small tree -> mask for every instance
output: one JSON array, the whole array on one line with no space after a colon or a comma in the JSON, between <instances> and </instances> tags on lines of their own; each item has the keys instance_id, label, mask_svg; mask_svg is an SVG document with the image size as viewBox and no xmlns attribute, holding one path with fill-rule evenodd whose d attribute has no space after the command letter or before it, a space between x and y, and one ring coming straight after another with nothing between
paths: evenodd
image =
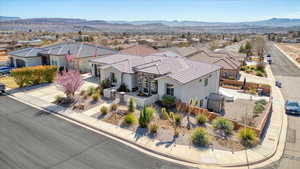
<instances>
[{"instance_id":1,"label":"small tree","mask_svg":"<svg viewBox=\"0 0 300 169\"><path fill-rule=\"evenodd\" d=\"M187 115L187 128L189 131L191 127L190 124L190 115L192 111L194 106L198 105L198 100L192 99L190 99L189 102L188 110Z\"/></svg>"},{"instance_id":2,"label":"small tree","mask_svg":"<svg viewBox=\"0 0 300 169\"><path fill-rule=\"evenodd\" d=\"M79 71L73 70L68 70L70 71L65 71L57 73L56 80L56 82L61 89L63 90L67 97L73 97L75 93L83 84L83 80L80 75Z\"/></svg>"},{"instance_id":3,"label":"small tree","mask_svg":"<svg viewBox=\"0 0 300 169\"><path fill-rule=\"evenodd\" d=\"M134 98L131 97L129 100L128 111L130 112L134 112L136 107L135 106L135 102Z\"/></svg>"},{"instance_id":4,"label":"small tree","mask_svg":"<svg viewBox=\"0 0 300 169\"><path fill-rule=\"evenodd\" d=\"M217 117L219 118L214 119L212 123L213 123L213 127L217 130L221 132L221 136L227 136L231 134L234 126L233 127L233 123L230 121L221 117Z\"/></svg>"}]
</instances>

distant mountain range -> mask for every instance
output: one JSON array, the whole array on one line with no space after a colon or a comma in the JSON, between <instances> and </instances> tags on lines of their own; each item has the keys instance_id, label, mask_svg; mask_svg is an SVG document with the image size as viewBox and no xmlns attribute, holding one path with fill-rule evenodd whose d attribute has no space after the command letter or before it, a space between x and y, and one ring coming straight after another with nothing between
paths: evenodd
<instances>
[{"instance_id":1,"label":"distant mountain range","mask_svg":"<svg viewBox=\"0 0 300 169\"><path fill-rule=\"evenodd\" d=\"M300 29L300 19L280 18L274 18L266 20L247 22L212 22L190 21L167 21L163 20L141 21L115 21L93 20L66 18L36 18L24 19L17 17L12 17L0 16L0 30L6 29L19 30L27 29L29 25L33 27L33 29L44 29L48 30L47 25L50 29L52 26L55 31L55 26L62 28L64 26L69 31L73 31L68 29L74 29L74 31L83 27L88 30L93 31L104 31L108 29L112 31L135 31L139 30L146 31L181 31L184 29L190 31L218 31L227 30L234 31L239 30L249 32L256 32L259 30L285 30L289 28L293 28Z\"/></svg>"}]
</instances>

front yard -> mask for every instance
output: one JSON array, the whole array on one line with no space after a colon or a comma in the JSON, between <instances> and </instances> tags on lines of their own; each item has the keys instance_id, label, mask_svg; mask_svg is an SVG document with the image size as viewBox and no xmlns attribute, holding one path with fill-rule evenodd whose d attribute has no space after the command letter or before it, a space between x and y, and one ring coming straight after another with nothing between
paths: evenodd
<instances>
[{"instance_id":1,"label":"front yard","mask_svg":"<svg viewBox=\"0 0 300 169\"><path fill-rule=\"evenodd\" d=\"M0 77L0 83L1 83L5 84L7 88L9 88L14 89L19 87L16 83L13 77L11 76L4 76Z\"/></svg>"}]
</instances>

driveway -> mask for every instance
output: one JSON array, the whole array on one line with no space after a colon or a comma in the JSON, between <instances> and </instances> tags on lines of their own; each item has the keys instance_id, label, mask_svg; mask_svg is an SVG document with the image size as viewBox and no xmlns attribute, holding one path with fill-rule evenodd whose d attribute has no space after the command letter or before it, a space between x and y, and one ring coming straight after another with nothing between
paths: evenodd
<instances>
[{"instance_id":1,"label":"driveway","mask_svg":"<svg viewBox=\"0 0 300 169\"><path fill-rule=\"evenodd\" d=\"M101 169L176 169L187 168L151 157L135 150L120 143L66 121L45 112L36 109L14 100L6 96L0 95L0 169Z\"/></svg>"}]
</instances>

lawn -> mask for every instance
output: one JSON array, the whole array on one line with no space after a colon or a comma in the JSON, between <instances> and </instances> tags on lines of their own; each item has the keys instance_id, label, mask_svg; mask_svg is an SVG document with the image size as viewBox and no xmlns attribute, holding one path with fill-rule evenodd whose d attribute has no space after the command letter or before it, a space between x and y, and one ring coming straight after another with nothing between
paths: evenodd
<instances>
[{"instance_id":1,"label":"lawn","mask_svg":"<svg viewBox=\"0 0 300 169\"><path fill-rule=\"evenodd\" d=\"M9 76L2 76L4 77L0 77L0 83L1 83L5 84L7 88L12 88L10 89L18 88L18 86L15 81L13 77Z\"/></svg>"}]
</instances>

